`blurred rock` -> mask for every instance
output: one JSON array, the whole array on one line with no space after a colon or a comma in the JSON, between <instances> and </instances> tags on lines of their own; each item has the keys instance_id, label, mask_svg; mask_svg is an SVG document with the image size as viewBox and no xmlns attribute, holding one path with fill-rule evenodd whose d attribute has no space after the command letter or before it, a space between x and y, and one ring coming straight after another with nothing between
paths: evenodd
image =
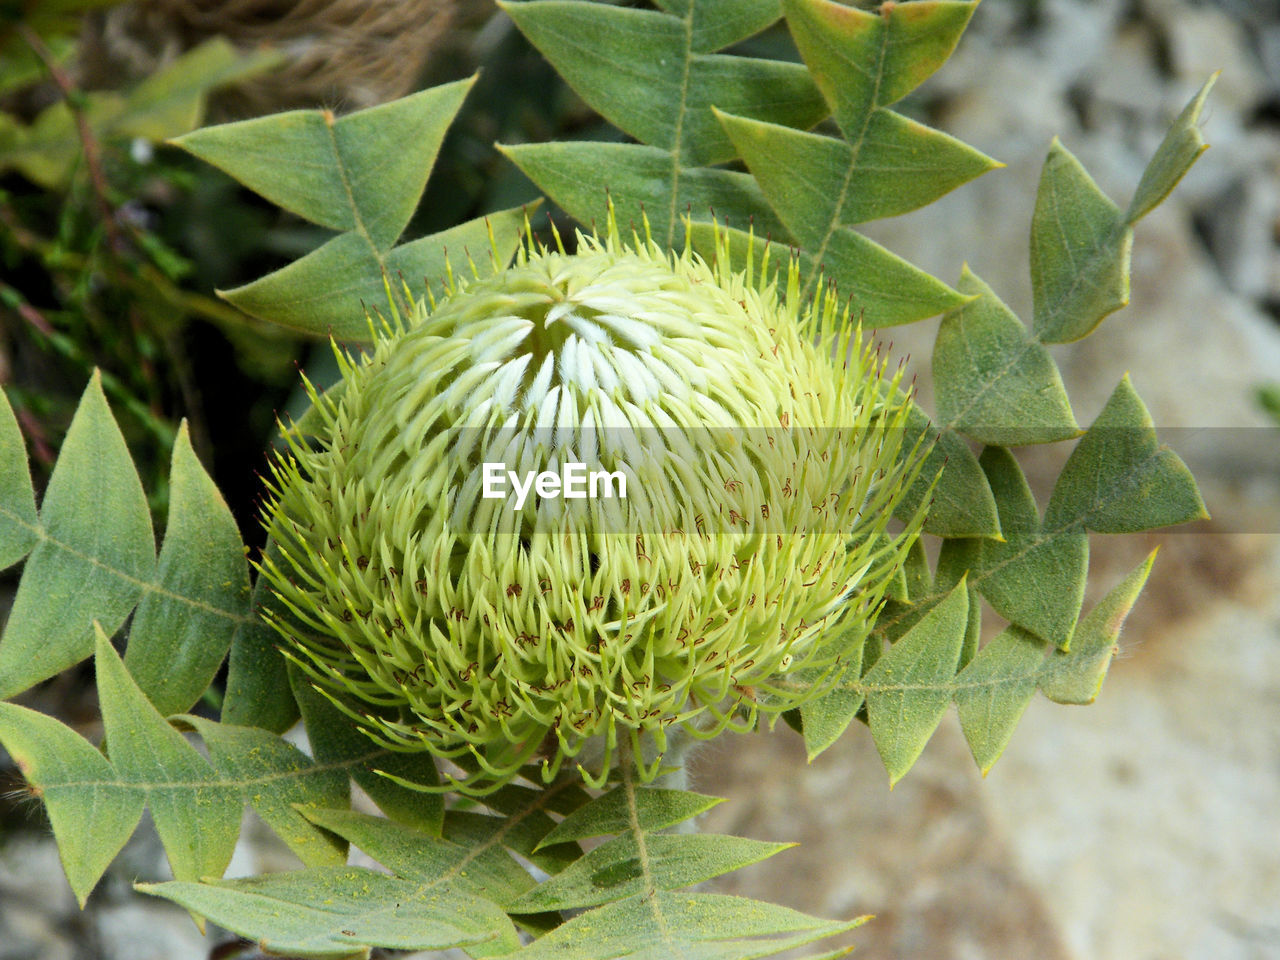
<instances>
[{"instance_id":1,"label":"blurred rock","mask_svg":"<svg viewBox=\"0 0 1280 960\"><path fill-rule=\"evenodd\" d=\"M1266 93L1265 79L1250 48L1248 34L1239 18L1219 9L1194 5L1182 0L1145 0L1147 15L1160 24L1166 34L1174 73L1181 77L1202 77L1219 70L1223 71L1215 92L1221 108L1240 114L1246 114L1255 108Z\"/></svg>"},{"instance_id":2,"label":"blurred rock","mask_svg":"<svg viewBox=\"0 0 1280 960\"><path fill-rule=\"evenodd\" d=\"M1156 540L1165 543L1149 585L1122 638L1121 651L1097 704L1073 711L1039 700L1027 711L1010 748L984 784L983 799L1008 832L1013 853L1077 957L1101 960L1261 960L1280 956L1280 844L1276 843L1280 791L1280 536L1202 533L1147 538L1125 545L1112 541L1100 575L1112 583ZM1245 513L1254 521L1280 531L1280 510L1273 490L1270 504L1254 502Z\"/></svg>"},{"instance_id":3,"label":"blurred rock","mask_svg":"<svg viewBox=\"0 0 1280 960\"><path fill-rule=\"evenodd\" d=\"M1022 878L1001 826L988 815L982 796L984 787L960 734L950 721L941 729L912 773L890 793L884 771L866 729L856 722L844 739L806 768L802 740L782 724L772 735L754 735L744 741L724 737L693 756L694 787L730 798L703 817L703 829L799 843L799 847L719 881L716 890L773 900L825 917L847 919L872 912L876 917L847 938L863 960L902 960L908 958L983 960L1069 960L1039 893Z\"/></svg>"},{"instance_id":4,"label":"blurred rock","mask_svg":"<svg viewBox=\"0 0 1280 960\"><path fill-rule=\"evenodd\" d=\"M102 908L96 913L95 920L103 960L177 960L181 958L200 960L209 954L210 944L185 911L174 910L171 904L151 898L139 899Z\"/></svg>"},{"instance_id":5,"label":"blurred rock","mask_svg":"<svg viewBox=\"0 0 1280 960\"><path fill-rule=\"evenodd\" d=\"M1232 290L1256 299L1280 299L1280 249L1277 245L1280 237L1280 157L1274 157L1271 170L1262 170L1258 176L1243 177L1221 196L1221 206L1216 216L1206 220L1206 230L1214 258Z\"/></svg>"},{"instance_id":6,"label":"blurred rock","mask_svg":"<svg viewBox=\"0 0 1280 960\"><path fill-rule=\"evenodd\" d=\"M54 843L31 836L10 837L0 850L0 960L81 960L83 945L79 925L67 921L78 909L64 876Z\"/></svg>"}]
</instances>

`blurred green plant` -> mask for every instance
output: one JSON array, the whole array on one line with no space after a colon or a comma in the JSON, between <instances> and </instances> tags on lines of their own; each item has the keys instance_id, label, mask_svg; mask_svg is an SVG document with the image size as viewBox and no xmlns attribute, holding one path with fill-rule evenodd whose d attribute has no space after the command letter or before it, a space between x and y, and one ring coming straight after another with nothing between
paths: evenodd
<instances>
[{"instance_id":1,"label":"blurred green plant","mask_svg":"<svg viewBox=\"0 0 1280 960\"><path fill-rule=\"evenodd\" d=\"M82 90L74 78L75 43L68 33L79 23L74 14L102 3L42 3L1 22L0 106L0 147L0 306L11 320L2 349L9 360L12 396L20 418L35 439L36 462L46 471L74 407L74 397L56 388L58 382L80 382L97 366L114 371L103 376L104 389L127 411L131 437L145 453L141 458L156 511L163 509L167 492L164 465L176 434L176 409L192 416L202 447L208 449L198 385L182 336L186 320L194 316L215 323L243 342L263 366L272 332L255 334L236 310L192 288L198 267L165 232L160 211L197 187L200 179L180 157L156 154L158 145L199 125L211 90L270 69L280 60L276 53L239 54L218 38L191 50L149 78L125 90Z\"/></svg>"},{"instance_id":2,"label":"blurred green plant","mask_svg":"<svg viewBox=\"0 0 1280 960\"><path fill-rule=\"evenodd\" d=\"M1280 424L1280 384L1266 384L1257 388L1257 397L1260 407Z\"/></svg>"},{"instance_id":3,"label":"blurred green plant","mask_svg":"<svg viewBox=\"0 0 1280 960\"><path fill-rule=\"evenodd\" d=\"M751 231L795 248L798 300L833 282L867 329L943 315L932 359L937 410L927 413L909 395L907 450L921 437L932 452L900 511L929 507L924 532L939 539L935 563L917 539L870 633L842 653L838 675L780 675L811 758L862 719L893 782L906 775L952 702L979 768L991 768L1037 690L1058 703L1090 703L1100 691L1123 622L1152 568L1150 557L1084 612L1090 533L1131 533L1204 517L1204 505L1187 467L1158 441L1149 414L1126 376L1092 425L1080 428L1048 345L1079 340L1127 302L1133 226L1169 193L1206 147L1197 126L1210 82L1177 118L1124 207L1104 195L1077 159L1055 140L1043 169L1031 229L1033 313L1029 327L968 270L949 286L860 235L857 225L920 207L1000 164L892 108L946 62L977 3L915 0L863 10L822 0L663 0L652 11L577 0L533 0L505 5L516 25L589 104L618 129L607 140L513 144L502 148L531 180L581 223L604 222L607 192L622 219L647 220L662 248L713 251L712 205L735 268L769 272ZM84 392L38 509L18 416L0 399L0 567L27 561L0 648L0 697L10 699L92 655L109 750L99 749L56 719L15 703L0 703L0 738L46 806L72 888L83 904L143 813L150 809L176 880L142 887L287 956L367 956L372 948L465 950L474 957L762 957L849 931L862 921L821 921L774 905L683 889L780 852L785 845L672 831L715 802L681 786L643 787L625 761L598 794L573 773L542 786L536 770L471 805L445 798L431 756L377 745L280 655L262 615L276 603L264 577L251 582L241 533L182 427L173 442L167 529L158 557L144 489L106 394L127 392L95 373ZM474 81L465 79L341 118L328 111L300 111L195 130L175 142L331 236L294 262L223 294L228 302L267 323L359 344L380 338L367 307L415 308L421 283L439 293L452 275L499 270L518 244L524 212L513 206L402 242L443 142ZM246 803L280 835L305 866L282 874L223 881ZM1014 447L1075 442L1044 510L1033 498ZM798 57L772 60L731 51L784 17ZM228 673L220 720L187 715L227 658ZM70 98L64 109L81 147L111 140L106 110L99 133ZM385 819L351 810L351 780L370 793ZM375 857L389 873L344 865L348 843ZM1010 624L992 638L981 635L984 602ZM311 756L278 736L301 717ZM104 265L119 256L104 229L93 254ZM43 320L28 299L9 297L27 325ZM101 202L86 170L84 206ZM123 660L110 642L129 623Z\"/></svg>"}]
</instances>

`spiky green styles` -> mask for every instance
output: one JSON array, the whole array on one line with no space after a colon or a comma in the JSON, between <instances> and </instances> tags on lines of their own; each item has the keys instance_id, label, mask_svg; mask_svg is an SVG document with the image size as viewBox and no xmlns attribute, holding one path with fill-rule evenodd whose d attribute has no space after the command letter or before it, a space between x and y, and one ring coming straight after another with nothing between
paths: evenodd
<instances>
[{"instance_id":1,"label":"spiky green styles","mask_svg":"<svg viewBox=\"0 0 1280 960\"><path fill-rule=\"evenodd\" d=\"M840 676L842 652L863 640L916 527L891 538L885 527L919 460L900 451L904 411L895 386L830 295L802 311L793 268L785 302L772 285L729 269L726 249L713 267L689 252L673 258L639 239L627 246L612 231L606 241L582 236L576 255L530 247L507 271L453 289L443 301L385 329L367 357L340 356L343 384L314 402L317 428L310 439L288 429L290 452L276 463L266 522L284 558L262 568L293 617L277 619L297 664L378 741L397 749L425 749L470 771L460 786L478 793L507 781L533 759L547 778L593 743L583 776L597 783L620 745L649 778L657 773L672 725L703 738L784 711L825 690ZM525 500L485 498L486 463L524 475L576 462L626 478L626 495L569 501L530 493Z\"/></svg>"}]
</instances>

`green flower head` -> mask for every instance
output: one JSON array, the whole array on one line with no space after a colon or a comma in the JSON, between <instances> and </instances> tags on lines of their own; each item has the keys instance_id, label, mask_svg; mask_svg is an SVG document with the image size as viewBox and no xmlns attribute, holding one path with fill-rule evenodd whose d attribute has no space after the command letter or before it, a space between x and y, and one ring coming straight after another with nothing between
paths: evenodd
<instances>
[{"instance_id":1,"label":"green flower head","mask_svg":"<svg viewBox=\"0 0 1280 960\"><path fill-rule=\"evenodd\" d=\"M427 750L466 771L449 784L478 794L508 781L532 761L548 780L572 757L591 783L600 783L620 751L633 759L646 779L656 775L673 729L708 738L731 726L743 730L828 691L841 675L845 653L864 641L922 517L891 536L888 521L917 472L920 458L900 448L906 410L897 385L830 292L804 307L794 263L781 298L767 262L734 273L724 240L712 265L691 252L670 256L649 241L622 242L612 222L606 239L580 236L576 254L531 245L496 276L453 284L446 296L384 323L367 355L339 354L342 382L313 401L312 429L287 428L288 451L275 462L265 518L280 555L262 569L289 614L274 618L294 662L374 739L396 750Z\"/></svg>"}]
</instances>

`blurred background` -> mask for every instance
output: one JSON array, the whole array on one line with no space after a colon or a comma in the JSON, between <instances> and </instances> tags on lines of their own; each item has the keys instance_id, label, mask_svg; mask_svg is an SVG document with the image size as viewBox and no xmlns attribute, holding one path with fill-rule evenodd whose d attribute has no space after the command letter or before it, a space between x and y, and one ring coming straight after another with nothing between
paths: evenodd
<instances>
[{"instance_id":1,"label":"blurred background","mask_svg":"<svg viewBox=\"0 0 1280 960\"><path fill-rule=\"evenodd\" d=\"M1200 479L1213 520L1152 536L1094 538L1094 597L1159 544L1162 550L1098 703L1084 710L1034 700L1005 755L984 781L951 719L893 793L869 738L857 728L810 766L791 731L718 740L693 757L694 788L731 799L705 816L704 828L802 844L717 885L831 917L876 914L853 938L858 956L880 960L1267 960L1280 958L1280 123L1280 1L1263 0L984 0L954 59L908 101L905 109L1008 164L927 209L867 228L876 240L950 282L966 261L1022 316L1030 315L1027 234L1041 160L1057 134L1115 200L1126 199L1169 123L1210 72L1222 70L1203 124L1211 147L1170 200L1137 228L1131 305L1083 343L1054 349L1081 424L1090 423L1126 369L1162 432ZM491 143L620 137L584 106L487 0L137 0L64 15L75 3L16 4L17 19L0 12L0 379L26 433L38 486L45 480L91 367L98 366L162 527L169 449L183 416L251 544L261 541L253 507L276 412L293 404L298 364L319 368L324 350L241 316L214 296L316 248L329 234L282 213L214 170L158 142L200 124L313 105L348 111L484 70L447 140L410 237L539 195ZM179 910L131 893L130 882L163 875L163 854L142 830L83 913L76 909L37 805L13 794L0 801L0 960L196 960L229 939L214 929L203 937ZM24 700L92 733L96 710L90 672L70 671ZM934 321L881 333L913 365L927 407ZM287 868L289 860L251 823L232 871ZM784 29L748 41L753 52L794 57ZM1054 476L1065 451L1042 450L1028 462L1034 479ZM5 757L0 790L21 783ZM1 610L16 579L0 579Z\"/></svg>"}]
</instances>

